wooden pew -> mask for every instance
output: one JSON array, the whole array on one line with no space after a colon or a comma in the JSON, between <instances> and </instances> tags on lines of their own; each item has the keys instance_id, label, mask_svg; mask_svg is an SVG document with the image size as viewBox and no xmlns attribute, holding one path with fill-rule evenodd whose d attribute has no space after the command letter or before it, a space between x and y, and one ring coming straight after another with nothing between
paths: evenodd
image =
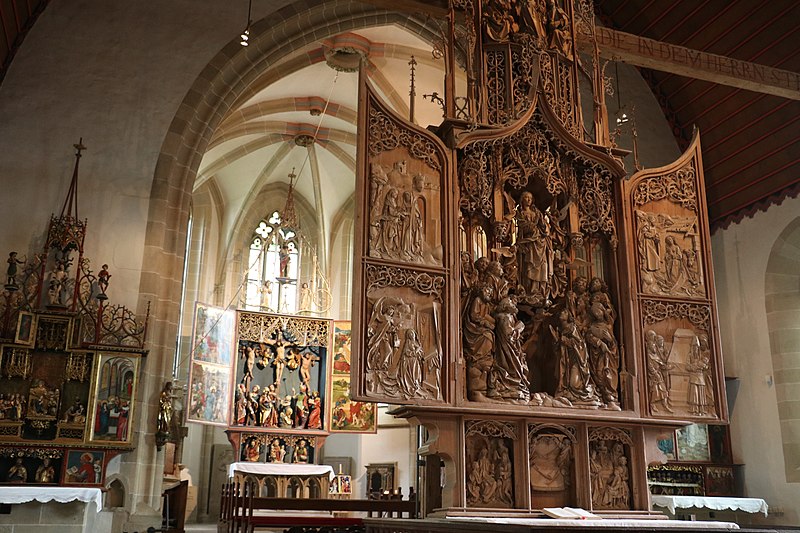
<instances>
[{"instance_id":1,"label":"wooden pew","mask_svg":"<svg viewBox=\"0 0 800 533\"><path fill-rule=\"evenodd\" d=\"M313 515L305 515L302 511L351 512L366 512L369 517L412 518L416 517L416 501L400 500L372 500L352 499L348 500L260 497L256 495L257 489L253 483L242 484L231 482L224 485L221 494L220 519L218 529L219 533L251 533L257 528L293 528L314 527L359 528L363 526L362 518ZM256 515L254 511L265 510L287 512L283 515ZM295 510L297 514L288 514Z\"/></svg>"}]
</instances>

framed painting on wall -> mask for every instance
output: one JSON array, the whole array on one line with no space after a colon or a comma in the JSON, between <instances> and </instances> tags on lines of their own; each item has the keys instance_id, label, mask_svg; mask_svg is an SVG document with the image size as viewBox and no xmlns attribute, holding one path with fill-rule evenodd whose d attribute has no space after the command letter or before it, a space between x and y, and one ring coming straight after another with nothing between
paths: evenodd
<instances>
[{"instance_id":1,"label":"framed painting on wall","mask_svg":"<svg viewBox=\"0 0 800 533\"><path fill-rule=\"evenodd\" d=\"M675 445L675 431L670 431L658 435L656 439L656 443L659 450L664 453L668 460L676 460Z\"/></svg>"},{"instance_id":2,"label":"framed painting on wall","mask_svg":"<svg viewBox=\"0 0 800 533\"><path fill-rule=\"evenodd\" d=\"M17 344L21 344L29 346L32 345L35 338L36 329L35 324L35 316L31 312L21 311L19 313L15 337L15 341Z\"/></svg>"},{"instance_id":3,"label":"framed painting on wall","mask_svg":"<svg viewBox=\"0 0 800 533\"><path fill-rule=\"evenodd\" d=\"M353 401L350 396L350 377L333 375L330 379L331 385L328 406L331 433L377 433L377 403Z\"/></svg>"},{"instance_id":4,"label":"framed painting on wall","mask_svg":"<svg viewBox=\"0 0 800 533\"><path fill-rule=\"evenodd\" d=\"M105 452L96 450L77 450L71 449L66 454L63 466L64 469L62 478L65 485L98 486L102 486L104 481L105 461Z\"/></svg>"},{"instance_id":5,"label":"framed painting on wall","mask_svg":"<svg viewBox=\"0 0 800 533\"><path fill-rule=\"evenodd\" d=\"M233 342L234 338L235 311L196 302L191 351L191 359L189 385L189 404L187 412L187 422L225 426L229 423L231 391Z\"/></svg>"},{"instance_id":6,"label":"framed painting on wall","mask_svg":"<svg viewBox=\"0 0 800 533\"><path fill-rule=\"evenodd\" d=\"M707 424L691 424L677 430L676 435L676 444L678 460L683 461L688 461L707 462L711 459L709 447L708 428Z\"/></svg>"},{"instance_id":7,"label":"framed painting on wall","mask_svg":"<svg viewBox=\"0 0 800 533\"><path fill-rule=\"evenodd\" d=\"M91 396L92 400L90 430L90 441L108 444L129 444L131 440L130 421L133 420L136 394L138 382L140 359L139 355L111 353L100 353L95 368L95 386Z\"/></svg>"}]
</instances>

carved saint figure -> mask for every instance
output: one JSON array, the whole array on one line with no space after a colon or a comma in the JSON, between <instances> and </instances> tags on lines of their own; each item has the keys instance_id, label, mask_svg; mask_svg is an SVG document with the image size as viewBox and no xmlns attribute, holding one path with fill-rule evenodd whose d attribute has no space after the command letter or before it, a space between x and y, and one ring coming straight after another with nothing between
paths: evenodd
<instances>
[{"instance_id":1,"label":"carved saint figure","mask_svg":"<svg viewBox=\"0 0 800 533\"><path fill-rule=\"evenodd\" d=\"M384 254L385 257L395 258L399 249L400 239L400 218L401 212L398 200L399 193L396 188L390 186L384 198L383 209L381 220L381 238L380 249Z\"/></svg>"},{"instance_id":2,"label":"carved saint figure","mask_svg":"<svg viewBox=\"0 0 800 533\"><path fill-rule=\"evenodd\" d=\"M294 451L294 463L304 464L309 462L309 451L306 439L300 439Z\"/></svg>"},{"instance_id":3,"label":"carved saint figure","mask_svg":"<svg viewBox=\"0 0 800 533\"><path fill-rule=\"evenodd\" d=\"M607 313L601 301L595 301L590 308L590 313L592 320L586 331L585 339L589 352L591 373L598 393L606 404L613 407L617 405L617 393L619 362L619 355L617 343L612 330L607 321Z\"/></svg>"},{"instance_id":4,"label":"carved saint figure","mask_svg":"<svg viewBox=\"0 0 800 533\"><path fill-rule=\"evenodd\" d=\"M103 264L101 269L98 273L98 287L100 290L102 295L105 297L111 275L108 270L108 264Z\"/></svg>"},{"instance_id":5,"label":"carved saint figure","mask_svg":"<svg viewBox=\"0 0 800 533\"><path fill-rule=\"evenodd\" d=\"M527 191L522 193L515 217L517 225L517 237L516 244L518 255L518 264L520 279L520 284L529 297L547 297L550 277L553 270L552 243L550 242L549 225L546 215L539 210L533 203L533 196L531 192Z\"/></svg>"},{"instance_id":6,"label":"carved saint figure","mask_svg":"<svg viewBox=\"0 0 800 533\"><path fill-rule=\"evenodd\" d=\"M399 359L397 372L398 384L399 389L404 398L412 398L416 396L420 390L422 385L422 367L424 360L424 355L422 347L419 341L417 333L413 328L409 328L406 332L404 346Z\"/></svg>"},{"instance_id":7,"label":"carved saint figure","mask_svg":"<svg viewBox=\"0 0 800 533\"><path fill-rule=\"evenodd\" d=\"M662 409L669 413L673 412L670 406L669 390L667 382L669 369L673 366L668 363L668 354L665 354L663 348L659 347L658 340L658 336L654 330L648 330L645 335L645 351L647 359L647 369L648 381L650 392L650 405L654 412Z\"/></svg>"},{"instance_id":8,"label":"carved saint figure","mask_svg":"<svg viewBox=\"0 0 800 533\"><path fill-rule=\"evenodd\" d=\"M279 255L279 278L289 278L289 269L291 257L288 245L284 243L280 246Z\"/></svg>"},{"instance_id":9,"label":"carved saint figure","mask_svg":"<svg viewBox=\"0 0 800 533\"><path fill-rule=\"evenodd\" d=\"M495 308L495 333L494 360L488 376L487 393L488 398L517 402L529 402L530 394L527 362L521 346L521 334L524 327L523 323L517 319L517 309L511 298L505 296Z\"/></svg>"},{"instance_id":10,"label":"carved saint figure","mask_svg":"<svg viewBox=\"0 0 800 533\"><path fill-rule=\"evenodd\" d=\"M683 273L683 250L672 235L668 235L665 240L664 266L665 268L665 280L669 291L681 282L681 277Z\"/></svg>"},{"instance_id":11,"label":"carved saint figure","mask_svg":"<svg viewBox=\"0 0 800 533\"><path fill-rule=\"evenodd\" d=\"M382 297L374 305L367 332L367 370L379 373L388 373L393 353L400 345L398 334L397 300L393 298Z\"/></svg>"},{"instance_id":12,"label":"carved saint figure","mask_svg":"<svg viewBox=\"0 0 800 533\"><path fill-rule=\"evenodd\" d=\"M10 467L7 473L7 481L13 483L23 483L27 482L27 470L23 463L23 459L20 457L16 459L15 464Z\"/></svg>"},{"instance_id":13,"label":"carved saint figure","mask_svg":"<svg viewBox=\"0 0 800 533\"><path fill-rule=\"evenodd\" d=\"M281 443L279 439L275 438L270 444L269 455L269 462L275 462L280 463L284 462L284 458L286 453L285 448Z\"/></svg>"},{"instance_id":14,"label":"carved saint figure","mask_svg":"<svg viewBox=\"0 0 800 533\"><path fill-rule=\"evenodd\" d=\"M687 367L689 374L689 383L687 403L689 404L691 415L702 416L707 414L708 405L707 390L707 374L710 368L710 356L708 350L702 350L700 338L696 336L693 340L691 345Z\"/></svg>"},{"instance_id":15,"label":"carved saint figure","mask_svg":"<svg viewBox=\"0 0 800 533\"><path fill-rule=\"evenodd\" d=\"M157 432L167 436L169 439L173 411L172 406L172 382L167 381L165 384L160 394L159 401L159 409L157 421Z\"/></svg>"},{"instance_id":16,"label":"carved saint figure","mask_svg":"<svg viewBox=\"0 0 800 533\"><path fill-rule=\"evenodd\" d=\"M51 460L48 458L44 458L41 465L37 469L35 475L35 481L38 483L53 483L55 480L55 469L51 464Z\"/></svg>"},{"instance_id":17,"label":"carved saint figure","mask_svg":"<svg viewBox=\"0 0 800 533\"><path fill-rule=\"evenodd\" d=\"M623 443L613 440L601 440L590 443L590 461L592 506L597 509L630 509L629 467Z\"/></svg>"},{"instance_id":18,"label":"carved saint figure","mask_svg":"<svg viewBox=\"0 0 800 533\"><path fill-rule=\"evenodd\" d=\"M641 267L646 271L654 273L659 271L661 258L659 253L660 239L657 229L654 214L645 214L637 211L640 226L638 232L638 248Z\"/></svg>"},{"instance_id":19,"label":"carved saint figure","mask_svg":"<svg viewBox=\"0 0 800 533\"><path fill-rule=\"evenodd\" d=\"M486 401L487 376L493 364L495 319L492 315L492 308L491 301L493 292L489 286L480 286L475 288L469 307L462 323L462 328L464 352L467 363L467 386L469 399L473 401Z\"/></svg>"},{"instance_id":20,"label":"carved saint figure","mask_svg":"<svg viewBox=\"0 0 800 533\"><path fill-rule=\"evenodd\" d=\"M318 391L314 391L308 399L309 404L308 429L322 429L321 412L321 399Z\"/></svg>"},{"instance_id":21,"label":"carved saint figure","mask_svg":"<svg viewBox=\"0 0 800 533\"><path fill-rule=\"evenodd\" d=\"M260 459L261 447L257 438L250 438L245 446L243 456L244 454L244 460L250 462L258 462Z\"/></svg>"},{"instance_id":22,"label":"carved saint figure","mask_svg":"<svg viewBox=\"0 0 800 533\"><path fill-rule=\"evenodd\" d=\"M68 276L67 269L67 262L62 260L57 260L55 269L50 274L48 289L48 296L50 305L63 305L62 299L64 286Z\"/></svg>"},{"instance_id":23,"label":"carved saint figure","mask_svg":"<svg viewBox=\"0 0 800 533\"><path fill-rule=\"evenodd\" d=\"M594 407L600 404L591 375L589 358L585 341L568 310L564 308L559 315L560 324L557 331L553 330L559 349L559 383L555 397L560 400L566 400L571 403Z\"/></svg>"}]
</instances>

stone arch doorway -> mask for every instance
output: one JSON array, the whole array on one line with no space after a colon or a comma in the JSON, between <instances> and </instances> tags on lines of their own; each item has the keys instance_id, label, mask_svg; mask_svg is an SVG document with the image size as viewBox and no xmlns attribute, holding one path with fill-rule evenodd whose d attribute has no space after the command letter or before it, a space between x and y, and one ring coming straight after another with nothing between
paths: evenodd
<instances>
[{"instance_id":1,"label":"stone arch doorway","mask_svg":"<svg viewBox=\"0 0 800 533\"><path fill-rule=\"evenodd\" d=\"M371 5L347 0L299 0L269 15L251 26L250 47L240 47L236 35L206 66L189 89L167 131L158 158L152 184L140 284L139 308L144 309L152 301L148 338L148 343L154 356L148 359L144 408L141 412L146 420L154 419L158 406L158 395L163 382L171 379L181 301L181 288L186 240L191 209L193 188L203 156L208 149L213 133L234 105L247 96L249 88L264 70L285 63L287 59L315 42L355 29L394 24L430 43L435 40L437 30L432 24L408 15L388 12ZM136 512L142 502L149 509L158 509L161 480L158 474L163 458L158 456L151 442L145 442L129 457L122 469L135 480ZM146 474L138 467L142 464L153 465Z\"/></svg>"},{"instance_id":2,"label":"stone arch doorway","mask_svg":"<svg viewBox=\"0 0 800 533\"><path fill-rule=\"evenodd\" d=\"M775 387L781 431L786 481L800 483L800 216L785 228L772 247L765 276L765 299Z\"/></svg>"}]
</instances>

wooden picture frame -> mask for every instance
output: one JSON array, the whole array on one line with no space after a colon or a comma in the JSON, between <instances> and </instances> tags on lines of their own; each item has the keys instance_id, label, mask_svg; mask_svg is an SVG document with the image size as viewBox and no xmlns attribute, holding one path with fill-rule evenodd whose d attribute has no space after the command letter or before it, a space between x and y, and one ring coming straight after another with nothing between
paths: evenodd
<instances>
[{"instance_id":1,"label":"wooden picture frame","mask_svg":"<svg viewBox=\"0 0 800 533\"><path fill-rule=\"evenodd\" d=\"M34 314L26 311L19 311L17 323L15 330L15 343L28 346L32 346L35 340L36 334L36 318Z\"/></svg>"},{"instance_id":2,"label":"wooden picture frame","mask_svg":"<svg viewBox=\"0 0 800 533\"><path fill-rule=\"evenodd\" d=\"M106 458L106 452L102 450L78 449L70 449L65 452L62 468L61 485L99 487L103 486L105 478Z\"/></svg>"},{"instance_id":3,"label":"wooden picture frame","mask_svg":"<svg viewBox=\"0 0 800 533\"><path fill-rule=\"evenodd\" d=\"M681 428L676 431L676 442L677 460L685 462L709 462L711 458L708 435L708 428L707 424L691 424Z\"/></svg>"},{"instance_id":4,"label":"wooden picture frame","mask_svg":"<svg viewBox=\"0 0 800 533\"><path fill-rule=\"evenodd\" d=\"M131 423L135 415L135 402L139 381L140 356L133 354L108 352L95 355L94 384L91 397L89 436L87 440L93 443L129 445L132 439Z\"/></svg>"}]
</instances>

